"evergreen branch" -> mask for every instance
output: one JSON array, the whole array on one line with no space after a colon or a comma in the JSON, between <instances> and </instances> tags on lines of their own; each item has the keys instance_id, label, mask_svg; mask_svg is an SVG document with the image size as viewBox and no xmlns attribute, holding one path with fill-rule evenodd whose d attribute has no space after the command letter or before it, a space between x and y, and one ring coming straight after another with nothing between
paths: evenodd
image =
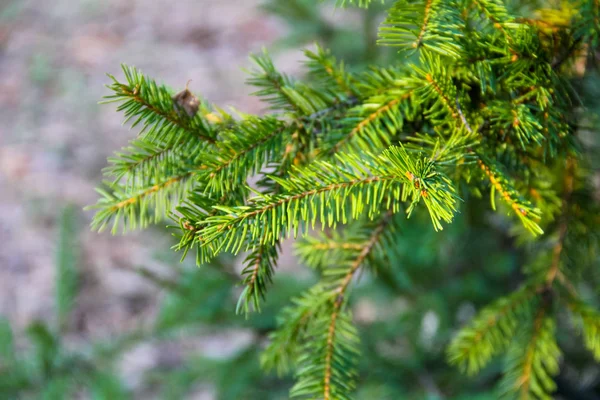
<instances>
[{"instance_id":1,"label":"evergreen branch","mask_svg":"<svg viewBox=\"0 0 600 400\"><path fill-rule=\"evenodd\" d=\"M96 189L103 197L99 199L96 205L87 207L86 209L98 209L92 221L92 228L100 231L104 230L108 223L113 220L112 234L117 232L121 223L123 224L123 231L136 229L138 225L143 228L147 226L152 218L156 222L162 220L171 208L171 204L179 201L191 186L192 182L191 178L196 171L192 169L180 171L176 174L165 177L148 187L138 189L131 191L118 185L105 182L110 192L103 189Z\"/></svg>"},{"instance_id":2,"label":"evergreen branch","mask_svg":"<svg viewBox=\"0 0 600 400\"><path fill-rule=\"evenodd\" d=\"M431 154L430 160L438 165L446 165L454 167L458 164L462 165L467 164L472 164L477 158L472 149L480 144L480 137L474 132L462 129L455 129L449 137L444 136L445 133L436 132L438 135L422 134L417 134L408 138L409 142L405 146L416 151L424 151Z\"/></svg>"},{"instance_id":3,"label":"evergreen branch","mask_svg":"<svg viewBox=\"0 0 600 400\"><path fill-rule=\"evenodd\" d=\"M552 317L548 316L547 305L542 304L539 308L533 321L533 325L523 337L527 344L523 349L520 342L515 343L508 353L508 371L500 385L504 394L516 394L518 398L524 400L532 398L543 400L552 400L551 393L556 389L556 385L551 378L558 373L560 352L555 337L555 323Z\"/></svg>"},{"instance_id":4,"label":"evergreen branch","mask_svg":"<svg viewBox=\"0 0 600 400\"><path fill-rule=\"evenodd\" d=\"M395 133L396 130L402 126L402 118L397 111L400 102L407 99L411 96L411 91L399 97L395 97L380 104L373 110L364 106L357 107L355 112L362 114L364 109L370 113L360 119L353 127L352 130L335 143L331 149L327 153L332 154L336 153L353 141L357 141L358 147L362 149L372 148L381 148L390 144L389 136ZM375 99L371 99L368 103L372 105ZM353 121L356 117L351 120Z\"/></svg>"},{"instance_id":5,"label":"evergreen branch","mask_svg":"<svg viewBox=\"0 0 600 400\"><path fill-rule=\"evenodd\" d=\"M216 256L215 247L221 242L218 240L207 246L202 236L202 229L201 222L207 218L218 214L219 210L213 207L217 205L232 205L244 203L247 193L246 187L238 187L237 188L219 197L214 197L206 194L204 188L199 188L188 195L186 199L176 208L177 215L172 216L173 220L178 221L179 229L179 243L172 247L177 251L182 251L182 260L186 257L189 251L196 248L196 264L201 265L209 262Z\"/></svg>"},{"instance_id":6,"label":"evergreen branch","mask_svg":"<svg viewBox=\"0 0 600 400\"><path fill-rule=\"evenodd\" d=\"M351 74L346 71L344 63L339 62L332 56L330 52L317 45L316 53L305 49L305 55L308 59L307 66L311 77L318 82L321 82L326 89L332 83L344 92L345 96L352 97L358 96L359 92L354 84L355 79Z\"/></svg>"},{"instance_id":7,"label":"evergreen branch","mask_svg":"<svg viewBox=\"0 0 600 400\"><path fill-rule=\"evenodd\" d=\"M334 355L334 349L336 334L336 325L344 302L347 289L352 279L358 270L379 240L392 215L389 210L373 232L369 240L365 245L355 260L352 264L336 290L336 298L333 307L327 337L327 344L325 360L325 369L323 387L323 395L325 400L330 400L332 391L332 366Z\"/></svg>"},{"instance_id":8,"label":"evergreen branch","mask_svg":"<svg viewBox=\"0 0 600 400\"><path fill-rule=\"evenodd\" d=\"M328 107L334 103L335 99L326 92L313 90L308 86L295 82L285 75L278 72L272 62L272 61L265 50L262 55L253 55L252 58L259 68L259 71L253 71L251 76L247 81L248 84L260 88L252 94L258 96L271 105L270 109L275 110L279 110L291 113L298 117L310 115Z\"/></svg>"},{"instance_id":9,"label":"evergreen branch","mask_svg":"<svg viewBox=\"0 0 600 400\"><path fill-rule=\"evenodd\" d=\"M310 321L304 334L305 342L298 360L299 366L296 383L291 391L291 396L330 399L347 399L355 385L358 336L350 315L345 309L348 289L352 280L383 238L385 229L389 224L393 213L389 211L380 217L357 251L352 250L344 260L329 259L328 267L323 269L323 278L318 284L327 298L325 305ZM366 230L361 228L359 236Z\"/></svg>"},{"instance_id":10,"label":"evergreen branch","mask_svg":"<svg viewBox=\"0 0 600 400\"><path fill-rule=\"evenodd\" d=\"M515 42L506 29L512 23L513 19L503 2L500 0L471 0L474 5L478 8L493 25L494 28L501 32L510 47Z\"/></svg>"},{"instance_id":11,"label":"evergreen branch","mask_svg":"<svg viewBox=\"0 0 600 400\"><path fill-rule=\"evenodd\" d=\"M416 41L412 43L412 47L417 48L421 46L423 39L423 37L428 28L429 19L431 18L431 12L433 0L426 0L424 12L423 22L422 23Z\"/></svg>"},{"instance_id":12,"label":"evergreen branch","mask_svg":"<svg viewBox=\"0 0 600 400\"><path fill-rule=\"evenodd\" d=\"M120 83L114 76L108 75L114 82L107 87L113 91L115 95L105 96L106 102L123 102L117 109L125 112L126 121L135 118L132 128L143 121L143 128L141 132L147 138L169 140L175 137L182 138L186 134L195 136L203 141L210 143L215 143L215 133L200 111L191 117L186 114L177 112L177 107L167 87L157 85L154 81L143 75L135 68L122 65L127 82L126 84Z\"/></svg>"},{"instance_id":13,"label":"evergreen branch","mask_svg":"<svg viewBox=\"0 0 600 400\"><path fill-rule=\"evenodd\" d=\"M460 121L458 111L454 104L454 99L459 95L456 87L442 60L439 56L423 50L420 57L420 66L411 65L413 72L403 83L409 88L414 90L415 97L420 99L421 102L429 105L424 112L434 122L439 122L441 124L447 124L446 118L449 113L456 126Z\"/></svg>"},{"instance_id":14,"label":"evergreen branch","mask_svg":"<svg viewBox=\"0 0 600 400\"><path fill-rule=\"evenodd\" d=\"M236 310L237 314L243 312L247 315L251 310L250 306L256 311L260 311L260 300L265 298L267 285L271 283L278 256L279 242L275 245L258 245L245 259L246 266L241 273L245 276L243 283L245 287L239 298Z\"/></svg>"},{"instance_id":15,"label":"evergreen branch","mask_svg":"<svg viewBox=\"0 0 600 400\"><path fill-rule=\"evenodd\" d=\"M520 398L524 399L528 398L529 390L531 385L533 361L538 340L541 333L542 325L546 311L542 306L538 312L534 322L533 333L530 343L525 352L525 359L521 378L517 381L517 385L520 386Z\"/></svg>"},{"instance_id":16,"label":"evergreen branch","mask_svg":"<svg viewBox=\"0 0 600 400\"><path fill-rule=\"evenodd\" d=\"M131 142L131 145L116 153L114 157L107 158L111 165L103 170L105 176L113 178L115 185L124 178L126 187L130 190L151 185L162 176L173 175L174 171L181 171L191 164L199 164L206 154L206 145L201 142L172 141L168 142L158 141L150 141L143 139L138 139ZM199 166L200 169L205 167Z\"/></svg>"},{"instance_id":17,"label":"evergreen branch","mask_svg":"<svg viewBox=\"0 0 600 400\"><path fill-rule=\"evenodd\" d=\"M278 318L278 329L273 332L269 335L270 342L263 352L261 359L261 364L264 369L269 371L275 368L280 375L288 371L291 365L296 363L302 339L309 324L316 316L321 313L322 308L330 301L330 295L328 291L325 291L323 285L316 285L304 294L292 300L292 306L285 307Z\"/></svg>"},{"instance_id":18,"label":"evergreen branch","mask_svg":"<svg viewBox=\"0 0 600 400\"><path fill-rule=\"evenodd\" d=\"M394 96L398 94L405 94L410 88L406 83L406 70L396 67L378 67L380 68L371 67L366 72L355 74L356 86L359 91L361 98L366 98L384 95Z\"/></svg>"},{"instance_id":19,"label":"evergreen branch","mask_svg":"<svg viewBox=\"0 0 600 400\"><path fill-rule=\"evenodd\" d=\"M331 302L320 313L311 319L310 324L304 333L305 341L303 348L303 353L298 356L297 362L300 366L296 375L298 380L290 392L290 397L299 397L307 399L321 398L331 400L335 399L350 400L349 394L354 390L357 372L355 365L358 355L359 338L355 327L352 322L350 313L346 311L340 311L335 318L334 335L330 337L331 321L330 317ZM329 350L333 352L330 361L325 361ZM328 373L325 365L331 365L335 367ZM326 389L324 377L330 377ZM332 341L330 350L328 340Z\"/></svg>"},{"instance_id":20,"label":"evergreen branch","mask_svg":"<svg viewBox=\"0 0 600 400\"><path fill-rule=\"evenodd\" d=\"M492 185L492 194L491 192L492 203L495 209L494 197L496 189L501 195L503 200L510 206L526 228L535 235L543 234L543 231L536 221L540 219L540 210L532 206L530 202L524 200L518 192L501 173L499 168L490 161L481 152L474 152L477 158L477 162L480 168L488 178ZM459 122L471 135L475 134L461 108L457 93L455 106L450 102L451 94L456 92L454 85L442 76L440 80L434 79L430 72L418 69L417 73L425 78L425 79L434 90L426 89L424 95L428 97L434 95L442 106L442 110L446 110L452 117L455 121ZM435 57L425 56L425 60L430 70L435 69L440 60ZM472 148L467 150L469 153L473 152ZM437 114L442 111L438 109Z\"/></svg>"},{"instance_id":21,"label":"evergreen branch","mask_svg":"<svg viewBox=\"0 0 600 400\"><path fill-rule=\"evenodd\" d=\"M250 175L258 172L262 166L276 160L276 156L280 155L288 138L288 126L282 122L270 117L248 117L230 130L223 132L223 140L218 143L215 152L204 156L203 161L206 168L203 175L207 183L206 190L219 196L224 194L239 186L243 186Z\"/></svg>"},{"instance_id":22,"label":"evergreen branch","mask_svg":"<svg viewBox=\"0 0 600 400\"><path fill-rule=\"evenodd\" d=\"M518 140L523 150L526 150L531 141L540 146L546 139L542 133L542 126L532 111L530 106L523 104L514 104L502 102L494 102L490 104L490 109L493 113L490 119L492 127L501 132L511 132Z\"/></svg>"},{"instance_id":23,"label":"evergreen branch","mask_svg":"<svg viewBox=\"0 0 600 400\"><path fill-rule=\"evenodd\" d=\"M359 100L358 98L352 96L331 106L324 109L318 111L306 117L302 118L302 122L303 121L311 123L333 112L338 110L347 108L357 104Z\"/></svg>"},{"instance_id":24,"label":"evergreen branch","mask_svg":"<svg viewBox=\"0 0 600 400\"><path fill-rule=\"evenodd\" d=\"M316 236L309 235L297 242L295 246L296 254L302 262L315 269L323 269L330 265L346 262L349 257L354 257L356 252L360 252L368 239L368 233L365 227L364 221L356 221L356 223L350 223L344 227L343 235L336 230L328 234L322 233Z\"/></svg>"},{"instance_id":25,"label":"evergreen branch","mask_svg":"<svg viewBox=\"0 0 600 400\"><path fill-rule=\"evenodd\" d=\"M501 298L493 304L483 309L467 326L462 328L458 334L452 341L447 351L449 362L460 367L459 368L471 376L481 369L490 361L492 357L507 347L516 332L519 325L520 317L530 314L532 304L538 292L538 287L526 285L506 297Z\"/></svg>"},{"instance_id":26,"label":"evergreen branch","mask_svg":"<svg viewBox=\"0 0 600 400\"><path fill-rule=\"evenodd\" d=\"M462 35L460 28L462 22L458 10L458 6L455 1L427 0L420 2L414 2L406 0L399 0L388 10L388 16L379 29L379 39L378 43L384 45L397 46L404 50L418 49L422 48L455 58L459 57L461 48L458 40Z\"/></svg>"},{"instance_id":27,"label":"evergreen branch","mask_svg":"<svg viewBox=\"0 0 600 400\"><path fill-rule=\"evenodd\" d=\"M583 337L585 346L592 354L597 361L600 361L600 314L596 307L591 306L583 302L576 296L572 295L567 303L568 306L575 324L579 329Z\"/></svg>"},{"instance_id":28,"label":"evergreen branch","mask_svg":"<svg viewBox=\"0 0 600 400\"><path fill-rule=\"evenodd\" d=\"M251 200L248 206L228 207L216 207L225 214L206 218L202 234L207 244L219 238L224 240L221 250L237 252L243 247L246 240L259 240L260 244L273 243L291 232L296 236L302 220L314 227L317 221L328 226L333 226L339 222L345 223L348 218L355 219L364 214L372 217L379 212L379 205L386 190L394 194L388 197L386 208L397 211L401 201L411 196L412 203L408 210L409 214L421 199L426 204L435 229L442 229L440 221L451 221L455 210L456 195L450 181L443 175L435 171L433 164L425 159L416 160L410 157L404 148L392 146L381 155L339 155L341 165L319 162L297 170L288 180L271 177L283 187L283 195L259 195ZM349 216L346 211L348 201L351 207Z\"/></svg>"},{"instance_id":29,"label":"evergreen branch","mask_svg":"<svg viewBox=\"0 0 600 400\"><path fill-rule=\"evenodd\" d=\"M456 119L459 115L456 110L453 106L449 96L442 90L441 86L434 78L430 73L425 76L426 81L430 84L434 91L436 92L444 106L450 111L452 118Z\"/></svg>"},{"instance_id":30,"label":"evergreen branch","mask_svg":"<svg viewBox=\"0 0 600 400\"><path fill-rule=\"evenodd\" d=\"M543 231L536 221L540 219L540 210L536 208L529 202L523 199L516 189L514 189L510 183L503 175L498 168L489 160L482 161L485 159L481 154L478 160L478 165L487 177L492 185L491 198L495 209L494 201L495 191L499 193L501 197L512 209L522 222L525 228L535 235L541 235Z\"/></svg>"}]
</instances>

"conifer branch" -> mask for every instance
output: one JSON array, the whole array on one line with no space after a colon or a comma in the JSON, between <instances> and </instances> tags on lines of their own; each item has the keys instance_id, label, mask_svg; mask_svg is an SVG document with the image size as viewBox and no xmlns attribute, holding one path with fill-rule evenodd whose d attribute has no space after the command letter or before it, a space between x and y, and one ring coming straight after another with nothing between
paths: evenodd
<instances>
[{"instance_id":1,"label":"conifer branch","mask_svg":"<svg viewBox=\"0 0 600 400\"><path fill-rule=\"evenodd\" d=\"M499 169L478 152L474 152L477 158L477 163L481 169L489 179L492 184L492 188L500 193L504 201L511 207L527 229L535 235L543 234L543 231L535 221L540 219L540 211L532 206L529 202L522 200L520 195L501 175ZM476 135L475 134L461 108L459 100L456 94L456 107L450 101L450 94L456 90L452 84L448 82L444 82L443 86L450 89L443 89L441 84L436 81L429 72L419 71L420 74L425 76L425 80L433 87L434 92L445 108L450 114L455 121L460 122L464 129L472 135ZM428 58L430 65L434 66L438 61L434 58ZM469 153L473 152L473 149L468 149ZM494 197L494 190L490 196Z\"/></svg>"},{"instance_id":2,"label":"conifer branch","mask_svg":"<svg viewBox=\"0 0 600 400\"><path fill-rule=\"evenodd\" d=\"M504 26L512 21L512 19L505 6L500 0L472 0L472 2L486 17L492 23L494 28L501 32L510 47L513 43L513 39Z\"/></svg>"},{"instance_id":3,"label":"conifer branch","mask_svg":"<svg viewBox=\"0 0 600 400\"><path fill-rule=\"evenodd\" d=\"M92 222L92 228L102 232L109 222L113 220L112 232L116 234L122 222L122 231L134 230L137 226L146 227L152 219L156 222L164 218L171 208L171 204L184 197L192 182L192 176L196 173L196 169L187 169L163 178L150 186L130 191L122 188L117 185L106 182L106 186L111 190L97 189L98 193L103 196L98 201L96 205L87 207L89 209L98 209Z\"/></svg>"},{"instance_id":4,"label":"conifer branch","mask_svg":"<svg viewBox=\"0 0 600 400\"><path fill-rule=\"evenodd\" d=\"M597 308L581 301L577 295L571 294L567 305L571 312L571 314L575 324L579 329L583 337L585 346L592 354L597 361L600 361L600 313Z\"/></svg>"},{"instance_id":5,"label":"conifer branch","mask_svg":"<svg viewBox=\"0 0 600 400\"><path fill-rule=\"evenodd\" d=\"M353 140L355 136L365 134L366 137L361 140L367 140L368 144L380 142L389 145L389 140L386 136L379 133L379 129L377 127L373 127L373 124L384 117L386 113L392 113L400 102L410 97L411 92L408 92L400 97L394 98L378 106L375 110L371 111L368 115L358 122L351 131L334 145L329 152L333 154L337 153L341 148L346 146L349 142ZM377 142L375 138L381 138ZM397 125L396 123L391 126Z\"/></svg>"},{"instance_id":6,"label":"conifer branch","mask_svg":"<svg viewBox=\"0 0 600 400\"><path fill-rule=\"evenodd\" d=\"M123 102L118 108L119 111L124 111L126 118L125 122L135 117L136 119L132 125L132 128L143 121L144 126L141 133L146 131L145 136L152 138L170 139L174 136L181 137L182 132L195 136L201 140L210 143L215 143L215 134L210 128L210 124L203 117L201 111L192 117L177 112L177 107L172 98L170 93L166 87L157 85L154 81L146 77L134 68L123 65L122 67L128 84L120 83L113 75L108 76L113 80L113 84L107 87L116 94L103 97L108 102Z\"/></svg>"},{"instance_id":7,"label":"conifer branch","mask_svg":"<svg viewBox=\"0 0 600 400\"><path fill-rule=\"evenodd\" d=\"M515 394L520 399L525 400L533 397L545 400L552 399L551 393L556 389L556 384L552 381L552 376L558 374L560 352L555 337L555 323L552 317L548 315L547 304L541 304L537 311L530 328L522 336L523 342L515 342L508 355L508 370L501 384L501 390L506 394Z\"/></svg>"},{"instance_id":8,"label":"conifer branch","mask_svg":"<svg viewBox=\"0 0 600 400\"><path fill-rule=\"evenodd\" d=\"M336 330L336 325L338 317L345 300L347 290L352 279L363 264L365 260L379 240L392 215L389 210L384 216L379 224L373 231L370 238L350 267L335 291L336 297L334 303L328 330L327 339L327 346L325 360L325 369L323 387L323 396L325 400L331 400L332 368L334 353Z\"/></svg>"},{"instance_id":9,"label":"conifer branch","mask_svg":"<svg viewBox=\"0 0 600 400\"><path fill-rule=\"evenodd\" d=\"M295 82L285 75L278 72L272 62L265 50L262 55L255 55L251 57L260 69L259 71L254 71L251 76L247 81L247 83L260 89L252 94L258 96L271 105L270 109L284 111L292 114L297 118L315 113L322 109L326 108L334 102L333 98L325 93L314 90L308 86L299 84Z\"/></svg>"},{"instance_id":10,"label":"conifer branch","mask_svg":"<svg viewBox=\"0 0 600 400\"><path fill-rule=\"evenodd\" d=\"M465 372L470 375L475 374L489 362L492 357L506 348L515 334L521 317L528 314L539 290L537 286L525 285L508 296L502 298L495 303L485 308L469 323L467 327L463 327L459 333L453 340L448 348L448 356L450 364L457 365Z\"/></svg>"},{"instance_id":11,"label":"conifer branch","mask_svg":"<svg viewBox=\"0 0 600 400\"><path fill-rule=\"evenodd\" d=\"M268 371L275 369L281 374L288 371L291 365L297 363L302 342L308 326L321 312L321 311L330 300L329 292L325 291L323 285L317 285L312 288L302 295L292 300L292 305L283 309L278 319L278 329L273 332L269 335L270 342L261 357L261 365Z\"/></svg>"},{"instance_id":12,"label":"conifer branch","mask_svg":"<svg viewBox=\"0 0 600 400\"><path fill-rule=\"evenodd\" d=\"M224 239L223 244L218 250L237 252L245 246L250 248L245 239L258 240L262 244L273 243L286 235L297 235L302 220L314 227L317 221L328 226L334 226L339 222L345 223L348 219L358 219L363 213L372 217L379 212L378 206L386 190L395 194L388 197L386 208L397 211L401 201L411 196L412 202L408 214L422 199L428 210L435 229L442 229L440 221L452 221L457 197L449 180L435 169L430 161L413 159L403 147L392 146L380 156L366 154L361 157L354 155L339 155L340 165L333 165L326 162L319 162L299 169L287 180L271 177L283 187L284 193L277 195L260 195L250 200L249 205L237 207L216 207L225 214L204 219L203 235L206 245L219 238ZM349 214L345 211L349 200Z\"/></svg>"},{"instance_id":13,"label":"conifer branch","mask_svg":"<svg viewBox=\"0 0 600 400\"><path fill-rule=\"evenodd\" d=\"M127 190L132 190L149 186L159 177L171 174L175 171L179 171L189 168L190 164L198 165L199 170L205 167L199 165L206 152L206 145L200 142L190 142L180 141L164 142L158 141L154 142L139 139L134 141L120 152L115 153L115 157L109 157L108 160L111 165L103 170L105 176L114 178L114 184L119 184L122 179Z\"/></svg>"},{"instance_id":14,"label":"conifer branch","mask_svg":"<svg viewBox=\"0 0 600 400\"><path fill-rule=\"evenodd\" d=\"M528 202L522 199L520 195L509 183L502 175L499 170L489 160L486 164L479 156L478 164L482 171L488 178L492 186L492 191L491 196L494 197L496 191L500 194L501 198L509 205L522 222L525 228L536 235L541 235L543 231L536 221L541 217L539 209L535 208Z\"/></svg>"},{"instance_id":15,"label":"conifer branch","mask_svg":"<svg viewBox=\"0 0 600 400\"><path fill-rule=\"evenodd\" d=\"M355 86L355 80L353 76L346 72L344 64L339 62L332 56L330 52L317 45L317 53L307 50L306 49L305 54L309 61L306 63L310 73L310 76L324 84L323 86L328 87L327 83L332 83L342 90L348 98L359 96L359 91Z\"/></svg>"},{"instance_id":16,"label":"conifer branch","mask_svg":"<svg viewBox=\"0 0 600 400\"><path fill-rule=\"evenodd\" d=\"M202 140L210 143L214 143L215 139L203 133L201 133L191 127L189 123L185 121L182 117L178 116L175 111L168 111L159 108L140 96L134 87L132 91L126 86L122 85L121 88L121 95L129 97L135 102L142 106L156 115L163 118L170 123L188 132L190 132Z\"/></svg>"},{"instance_id":17,"label":"conifer branch","mask_svg":"<svg viewBox=\"0 0 600 400\"><path fill-rule=\"evenodd\" d=\"M431 17L431 11L433 0L426 0L425 4L423 21L416 40L411 46L414 48L417 48L421 46L425 33L428 27L429 20Z\"/></svg>"},{"instance_id":18,"label":"conifer branch","mask_svg":"<svg viewBox=\"0 0 600 400\"><path fill-rule=\"evenodd\" d=\"M529 398L529 392L532 376L533 361L537 343L546 311L542 306L538 311L538 313L535 318L533 328L533 334L528 347L525 352L525 358L521 377L518 379L516 384L519 389L520 395L520 399L525 399Z\"/></svg>"},{"instance_id":19,"label":"conifer branch","mask_svg":"<svg viewBox=\"0 0 600 400\"><path fill-rule=\"evenodd\" d=\"M461 19L457 11L457 5L455 1L426 0L418 2L399 0L389 9L387 17L381 26L379 32L380 39L378 43L384 45L397 46L404 50L416 50L422 48L455 58L459 57L460 51L459 39L463 35L460 29Z\"/></svg>"},{"instance_id":20,"label":"conifer branch","mask_svg":"<svg viewBox=\"0 0 600 400\"><path fill-rule=\"evenodd\" d=\"M395 221L425 205L435 231L453 220L460 194L480 196L482 187L473 183L478 176L489 182L492 209L496 208L497 193L526 229L539 236L542 209L551 221L556 241L524 268L528 280L517 290L490 303L453 340L447 351L449 362L473 375L505 349L510 351L501 386L505 393L523 398L550 399L561 353L556 345L554 312L565 300L583 334L586 347L600 359L600 313L578 298L576 275L564 254L586 266L596 260L595 230L589 227L597 220L589 183L578 178L591 174L575 164L588 144L576 145L577 119L587 116L577 93L580 85L568 86L572 78L562 66L571 61L579 50L594 50L600 42L598 0L580 0L581 15L554 14L549 23L514 17L500 0L395 0L379 32L380 43L394 46L410 55L419 53L418 63L355 72L323 49L305 52L309 74L306 80L293 79L277 70L266 52L253 58L258 67L247 81L268 104L271 114L231 116L201 101L187 90L175 95L132 68L124 67L126 82L113 81L107 100L120 102L119 110L141 130L141 137L113 158L104 172L112 182L101 194L93 226L101 229L113 220L113 231L122 223L129 229L171 215L178 223L179 249L185 254L195 247L197 264L206 263L223 252L249 251L242 272L243 289L235 311L246 314L259 309L274 276L280 240L318 228L328 233L302 240L295 249L300 258L322 278L283 311L262 360L264 366L283 372L295 368L294 397L348 400L357 382L359 339L348 305L349 289L361 268L395 264L406 251L416 230L400 237ZM397 277L388 270L382 279L396 290L405 284L389 283ZM563 188L553 177L566 160ZM341 0L337 3L368 5L371 0ZM260 175L256 190L246 182L254 175ZM535 200L535 206L520 193L523 187ZM408 269L400 279L413 280ZM445 394L446 387L434 388Z\"/></svg>"},{"instance_id":21,"label":"conifer branch","mask_svg":"<svg viewBox=\"0 0 600 400\"><path fill-rule=\"evenodd\" d=\"M245 277L243 283L245 287L238 301L237 312L240 313L243 311L246 315L251 311L250 306L256 311L260 311L260 301L265 298L266 290L267 285L271 283L278 256L279 244L274 245L259 245L249 254L245 260L247 264L242 273Z\"/></svg>"},{"instance_id":22,"label":"conifer branch","mask_svg":"<svg viewBox=\"0 0 600 400\"><path fill-rule=\"evenodd\" d=\"M236 187L245 185L247 177L256 173L266 164L275 161L275 157L279 156L284 146L289 130L287 125L273 118L267 117L260 118L254 117L248 117L229 130L224 131L222 135L223 139L217 144L215 153L204 155L203 162L205 166L204 179L207 183L206 190L218 196L222 195L232 190Z\"/></svg>"}]
</instances>

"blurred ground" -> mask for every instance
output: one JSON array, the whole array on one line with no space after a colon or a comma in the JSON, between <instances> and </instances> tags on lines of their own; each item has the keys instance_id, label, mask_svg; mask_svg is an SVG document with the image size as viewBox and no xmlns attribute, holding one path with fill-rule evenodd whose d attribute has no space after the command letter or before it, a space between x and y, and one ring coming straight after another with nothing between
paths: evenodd
<instances>
[{"instance_id":1,"label":"blurred ground","mask_svg":"<svg viewBox=\"0 0 600 400\"><path fill-rule=\"evenodd\" d=\"M183 0L175 3L168 0L60 0L54 1L0 0L0 314L8 317L17 332L33 320L51 318L53 313L55 252L58 215L67 204L74 204L78 210L96 201L94 188L99 182L106 157L135 135L123 127L114 105L98 106L97 101L105 94L106 72L120 76L119 64L123 62L137 66L147 74L162 79L174 88L182 88L192 78L191 88L214 103L233 106L247 112L258 112L262 106L249 96L240 67L248 67L247 54L268 45L283 32L282 24L257 9L258 0ZM88 226L92 213L80 211L79 237L81 257L78 268L81 272L80 292L75 310L74 340L86 340L127 329L152 312L158 298L158 290L131 271L138 265L167 273L172 266L162 264L152 255L156 248L168 248L168 236L150 231L118 237L90 232ZM301 54L296 51L277 55L278 65L290 71ZM128 368L143 368L145 355L133 356Z\"/></svg>"}]
</instances>

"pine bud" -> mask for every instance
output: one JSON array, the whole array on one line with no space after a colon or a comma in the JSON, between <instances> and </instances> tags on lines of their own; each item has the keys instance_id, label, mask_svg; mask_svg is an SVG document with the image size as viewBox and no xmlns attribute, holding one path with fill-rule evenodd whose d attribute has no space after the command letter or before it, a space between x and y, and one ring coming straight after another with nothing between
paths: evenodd
<instances>
[{"instance_id":1,"label":"pine bud","mask_svg":"<svg viewBox=\"0 0 600 400\"><path fill-rule=\"evenodd\" d=\"M199 107L199 100L188 88L189 83L191 80L186 83L185 89L173 96L173 100L175 104L176 111L183 109L190 118L193 118L197 112Z\"/></svg>"}]
</instances>

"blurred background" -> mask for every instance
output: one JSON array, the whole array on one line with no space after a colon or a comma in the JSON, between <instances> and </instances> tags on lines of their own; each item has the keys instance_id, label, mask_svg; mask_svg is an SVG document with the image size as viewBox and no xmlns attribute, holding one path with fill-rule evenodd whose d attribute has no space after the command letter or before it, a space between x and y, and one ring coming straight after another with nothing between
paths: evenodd
<instances>
[{"instance_id":1,"label":"blurred background","mask_svg":"<svg viewBox=\"0 0 600 400\"><path fill-rule=\"evenodd\" d=\"M122 78L119 63L132 65L179 92L191 78L190 89L214 104L256 114L265 110L244 83L249 54L268 47L278 69L302 77L302 50L316 41L355 68L393 61L393 54L375 46L377 25L382 17L380 6L364 10L333 8L335 1L295 0L0 0L0 399L194 399L205 400L286 399L293 379L261 371L259 357L282 306L315 281L310 271L297 265L288 244L262 313L247 319L234 313L240 289L240 260L224 258L215 265L196 267L192 256L183 262L170 248L174 241L164 223L148 230L115 237L89 231L92 212L82 208L96 202L95 188L100 182L107 157L136 136L124 126L115 105L96 104L106 94L107 72ZM501 359L476 377L464 377L446 363L444 349L452 336L478 309L519 286L526 253L517 247L503 216L490 212L486 196L482 199L466 198L462 216L441 233L433 233L426 215L417 213L401 233L406 238L394 256L400 268L381 269L377 281L365 275L354 291L352 306L362 341L361 378L356 399L493 399L492 389L500 377ZM600 399L600 369L567 325L558 340L567 355L557 380L561 399ZM593 75L584 85L594 99L600 96L599 76ZM600 274L593 275L589 284L600 288Z\"/></svg>"}]
</instances>

